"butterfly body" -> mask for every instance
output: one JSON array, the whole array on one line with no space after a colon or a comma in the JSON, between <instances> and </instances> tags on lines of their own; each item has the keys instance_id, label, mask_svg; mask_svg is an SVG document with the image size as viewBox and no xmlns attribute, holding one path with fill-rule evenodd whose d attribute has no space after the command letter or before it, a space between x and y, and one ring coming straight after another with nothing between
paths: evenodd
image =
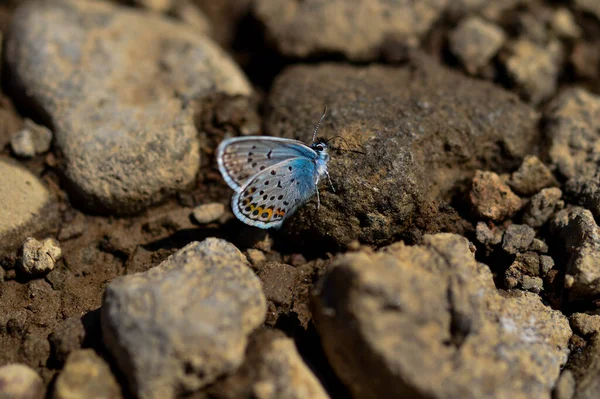
<instances>
[{"instance_id":1,"label":"butterfly body","mask_svg":"<svg viewBox=\"0 0 600 399\"><path fill-rule=\"evenodd\" d=\"M224 140L217 149L217 160L219 169L228 185L236 191L231 202L233 212L243 223L262 228L279 228L284 220L292 214L318 191L317 186L321 178L328 175L327 167L329 160L326 143L318 141L309 146L297 140L264 136L238 137Z\"/></svg>"}]
</instances>

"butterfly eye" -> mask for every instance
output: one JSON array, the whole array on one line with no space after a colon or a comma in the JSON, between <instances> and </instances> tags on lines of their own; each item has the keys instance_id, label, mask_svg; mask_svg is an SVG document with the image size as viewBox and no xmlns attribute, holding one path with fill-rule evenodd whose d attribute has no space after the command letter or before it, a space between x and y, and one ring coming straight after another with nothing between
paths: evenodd
<instances>
[{"instance_id":1,"label":"butterfly eye","mask_svg":"<svg viewBox=\"0 0 600 399\"><path fill-rule=\"evenodd\" d=\"M316 150L319 151L323 151L324 149L324 145L322 144L317 144L315 147Z\"/></svg>"}]
</instances>

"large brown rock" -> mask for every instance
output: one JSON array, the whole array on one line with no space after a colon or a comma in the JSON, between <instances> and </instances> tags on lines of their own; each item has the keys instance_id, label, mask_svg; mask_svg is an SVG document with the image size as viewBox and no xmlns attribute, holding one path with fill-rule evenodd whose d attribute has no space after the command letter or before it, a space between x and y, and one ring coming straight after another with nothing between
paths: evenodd
<instances>
[{"instance_id":1,"label":"large brown rock","mask_svg":"<svg viewBox=\"0 0 600 399\"><path fill-rule=\"evenodd\" d=\"M141 398L173 398L179 394L196 390L237 369L243 361L248 335L265 320L266 302L259 279L254 275L245 257L231 244L221 239L209 238L202 242L191 243L149 271L116 278L107 288L102 309L102 331L105 345L117 362L135 396Z\"/></svg>"},{"instance_id":2,"label":"large brown rock","mask_svg":"<svg viewBox=\"0 0 600 399\"><path fill-rule=\"evenodd\" d=\"M568 355L568 346L571 330L565 316L543 304L539 296L524 291L502 295L495 287L491 272L487 266L476 262L465 238L447 233L425 237L423 246L407 246L399 242L376 253L356 253L339 256L317 286L314 317L327 356L336 373L357 398L397 398L416 397L439 398L541 398L549 396Z\"/></svg>"},{"instance_id":3,"label":"large brown rock","mask_svg":"<svg viewBox=\"0 0 600 399\"><path fill-rule=\"evenodd\" d=\"M268 100L271 111L267 117L266 130L271 135L295 138L310 142L312 132L324 104L328 106L329 112L321 127L320 135L326 138L339 136L343 138L330 142L338 147L365 152L361 154L344 151L332 151L329 169L335 192L324 182L321 188L321 208L316 211L316 197L283 227L285 231L310 232L309 239L326 238L344 246L357 238L368 243L389 243L393 238L410 231L460 230L461 223L456 213L447 203L456 183L471 178L476 169L501 170L518 167L522 157L532 152L539 139L537 128L538 115L514 95L485 82L474 80L441 67L428 57L412 54L408 64L402 67L375 66L359 67L335 64L290 67L277 77Z\"/></svg>"},{"instance_id":4,"label":"large brown rock","mask_svg":"<svg viewBox=\"0 0 600 399\"><path fill-rule=\"evenodd\" d=\"M6 40L5 61L14 93L29 106L34 106L53 128L56 147L63 156L62 163L70 192L84 206L96 212L135 213L192 183L200 165L199 145L193 118L193 107L188 106L188 100L201 98L215 92L247 95L252 90L244 75L225 53L208 38L198 34L190 27L151 13L121 8L106 2L61 0L23 4L15 13Z\"/></svg>"}]
</instances>

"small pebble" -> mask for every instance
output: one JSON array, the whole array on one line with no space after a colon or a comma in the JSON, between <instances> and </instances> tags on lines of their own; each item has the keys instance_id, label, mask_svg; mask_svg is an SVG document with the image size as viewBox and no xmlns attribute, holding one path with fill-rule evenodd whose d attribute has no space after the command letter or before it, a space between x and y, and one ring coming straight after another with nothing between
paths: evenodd
<instances>
[{"instance_id":1,"label":"small pebble","mask_svg":"<svg viewBox=\"0 0 600 399\"><path fill-rule=\"evenodd\" d=\"M42 399L45 395L45 389L42 379L34 370L27 366L22 364L9 364L4 366L0 367L0 398L13 399Z\"/></svg>"},{"instance_id":2,"label":"small pebble","mask_svg":"<svg viewBox=\"0 0 600 399\"><path fill-rule=\"evenodd\" d=\"M514 224L508 227L503 237L502 246L504 251L510 254L515 254L518 252L522 252L528 249L532 242L535 236L535 231L530 227L526 225L520 225Z\"/></svg>"},{"instance_id":3,"label":"small pebble","mask_svg":"<svg viewBox=\"0 0 600 399\"><path fill-rule=\"evenodd\" d=\"M257 249L249 248L246 253L248 259L252 265L253 266L257 266L267 261L265 254L261 251Z\"/></svg>"},{"instance_id":4,"label":"small pebble","mask_svg":"<svg viewBox=\"0 0 600 399\"><path fill-rule=\"evenodd\" d=\"M532 242L529 248L530 251L533 251L539 253L547 253L548 251L548 245L543 241L539 239L535 238Z\"/></svg>"},{"instance_id":5,"label":"small pebble","mask_svg":"<svg viewBox=\"0 0 600 399\"><path fill-rule=\"evenodd\" d=\"M506 37L502 29L494 24L475 16L461 21L457 28L450 35L450 46L452 51L461 61L469 73L474 74L482 67L488 64L502 46Z\"/></svg>"},{"instance_id":6,"label":"small pebble","mask_svg":"<svg viewBox=\"0 0 600 399\"><path fill-rule=\"evenodd\" d=\"M20 269L25 273L31 275L46 273L54 269L55 263L62 257L62 252L58 241L52 238L48 238L44 240L40 241L30 237L25 241L21 250L22 251L21 262L19 262Z\"/></svg>"},{"instance_id":7,"label":"small pebble","mask_svg":"<svg viewBox=\"0 0 600 399\"><path fill-rule=\"evenodd\" d=\"M524 274L522 282L522 286L521 284L523 290L530 291L536 293L540 293L543 289L543 280L539 277L533 277L525 275Z\"/></svg>"},{"instance_id":8,"label":"small pebble","mask_svg":"<svg viewBox=\"0 0 600 399\"><path fill-rule=\"evenodd\" d=\"M194 218L198 223L202 224L206 224L217 221L225 212L225 206L220 203L209 203L200 205L193 209L193 214Z\"/></svg>"},{"instance_id":9,"label":"small pebble","mask_svg":"<svg viewBox=\"0 0 600 399\"><path fill-rule=\"evenodd\" d=\"M546 275L554 266L555 264L553 259L549 256L545 255L541 255L540 258L540 272L542 276Z\"/></svg>"},{"instance_id":10,"label":"small pebble","mask_svg":"<svg viewBox=\"0 0 600 399\"><path fill-rule=\"evenodd\" d=\"M470 199L473 206L473 210L477 216L497 221L503 220L511 216L521 208L521 200L502 180L499 175L493 172L483 171L477 171L473 179L470 194Z\"/></svg>"},{"instance_id":11,"label":"small pebble","mask_svg":"<svg viewBox=\"0 0 600 399\"><path fill-rule=\"evenodd\" d=\"M25 119L23 128L14 134L11 140L11 149L18 157L29 158L34 157L35 155L47 152L50 148L53 136L51 131L47 127L39 125L29 119Z\"/></svg>"},{"instance_id":12,"label":"small pebble","mask_svg":"<svg viewBox=\"0 0 600 399\"><path fill-rule=\"evenodd\" d=\"M508 183L516 193L524 195L532 195L547 187L554 186L558 184L548 167L541 162L536 156L526 156L518 170L513 173Z\"/></svg>"}]
</instances>

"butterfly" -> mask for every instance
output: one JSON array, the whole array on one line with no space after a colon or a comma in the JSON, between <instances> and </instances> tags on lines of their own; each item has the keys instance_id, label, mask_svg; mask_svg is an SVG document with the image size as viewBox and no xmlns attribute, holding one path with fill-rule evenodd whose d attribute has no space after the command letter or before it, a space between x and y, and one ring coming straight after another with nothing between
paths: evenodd
<instances>
[{"instance_id":1,"label":"butterfly","mask_svg":"<svg viewBox=\"0 0 600 399\"><path fill-rule=\"evenodd\" d=\"M317 197L317 210L320 204L320 198L318 188L319 181L326 175L335 193L327 168L330 159L327 142L316 138L317 131L326 114L326 107L314 131L312 144L309 146L298 140L266 136L235 137L222 141L218 147L216 156L219 169L225 181L235 192L231 200L232 210L236 217L246 224L264 229L281 227L284 220L290 216L316 193Z\"/></svg>"}]
</instances>

